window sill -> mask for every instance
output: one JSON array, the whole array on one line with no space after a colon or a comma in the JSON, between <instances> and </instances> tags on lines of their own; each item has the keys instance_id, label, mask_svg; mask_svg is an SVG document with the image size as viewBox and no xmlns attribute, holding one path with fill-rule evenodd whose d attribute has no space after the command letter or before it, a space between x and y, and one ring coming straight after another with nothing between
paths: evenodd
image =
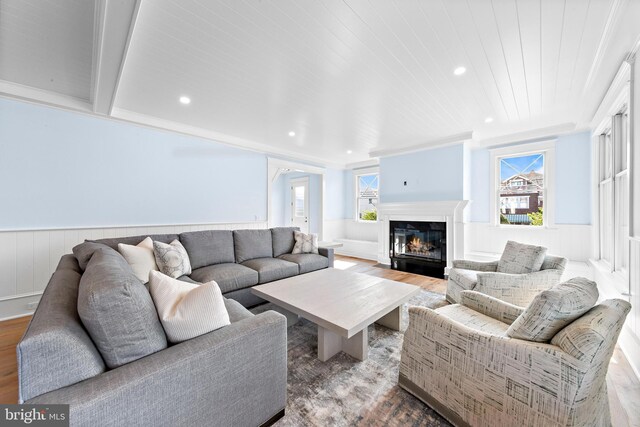
<instances>
[{"instance_id":1,"label":"window sill","mask_svg":"<svg viewBox=\"0 0 640 427\"><path fill-rule=\"evenodd\" d=\"M508 229L524 229L528 230L532 229L541 230L557 230L558 228L554 226L544 226L546 225L540 226L523 225L501 224L491 224L492 227Z\"/></svg>"}]
</instances>

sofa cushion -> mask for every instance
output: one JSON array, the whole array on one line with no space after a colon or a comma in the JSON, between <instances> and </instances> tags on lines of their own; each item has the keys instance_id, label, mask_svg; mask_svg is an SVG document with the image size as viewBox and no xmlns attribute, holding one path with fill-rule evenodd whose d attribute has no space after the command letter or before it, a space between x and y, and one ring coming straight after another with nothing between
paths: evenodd
<instances>
[{"instance_id":1,"label":"sofa cushion","mask_svg":"<svg viewBox=\"0 0 640 427\"><path fill-rule=\"evenodd\" d=\"M575 277L566 282L558 284L536 295L532 301L510 326L507 335L514 338L537 342L549 342L559 331L591 309L597 301L599 295L596 283L585 278Z\"/></svg>"},{"instance_id":2,"label":"sofa cushion","mask_svg":"<svg viewBox=\"0 0 640 427\"><path fill-rule=\"evenodd\" d=\"M95 252L101 249L111 249L110 247L101 243L94 242L90 241L86 241L80 244L79 244L72 248L72 251L78 262L79 267L83 271L85 270L91 258Z\"/></svg>"},{"instance_id":3,"label":"sofa cushion","mask_svg":"<svg viewBox=\"0 0 640 427\"><path fill-rule=\"evenodd\" d=\"M235 262L233 232L229 230L209 230L205 231L188 232L180 234L180 240L187 251L190 259L192 268L195 269L211 265L225 263L231 263Z\"/></svg>"},{"instance_id":4,"label":"sofa cushion","mask_svg":"<svg viewBox=\"0 0 640 427\"><path fill-rule=\"evenodd\" d=\"M437 313L444 315L448 318L464 325L469 328L485 333L494 335L505 336L508 326L507 324L482 313L480 313L468 307L458 304L451 304L436 309Z\"/></svg>"},{"instance_id":5,"label":"sofa cushion","mask_svg":"<svg viewBox=\"0 0 640 427\"><path fill-rule=\"evenodd\" d=\"M153 242L154 254L159 271L168 276L173 278L177 278L182 276L191 274L192 270L189 257L183 245L177 240L175 240L169 244L156 241Z\"/></svg>"},{"instance_id":6,"label":"sofa cushion","mask_svg":"<svg viewBox=\"0 0 640 427\"><path fill-rule=\"evenodd\" d=\"M477 283L477 277L478 271L462 269L455 268L451 268L449 272L449 280L455 281L457 283L466 290L473 290Z\"/></svg>"},{"instance_id":7,"label":"sofa cushion","mask_svg":"<svg viewBox=\"0 0 640 427\"><path fill-rule=\"evenodd\" d=\"M318 270L329 267L329 262L328 258L321 255L313 254L284 254L278 257L279 258L299 265L299 273L302 274Z\"/></svg>"},{"instance_id":8,"label":"sofa cushion","mask_svg":"<svg viewBox=\"0 0 640 427\"><path fill-rule=\"evenodd\" d=\"M293 276L299 274L299 269L298 264L281 259L273 258L259 258L246 261L241 264L258 272L259 279L259 283L265 283Z\"/></svg>"},{"instance_id":9,"label":"sofa cushion","mask_svg":"<svg viewBox=\"0 0 640 427\"><path fill-rule=\"evenodd\" d=\"M259 277L256 271L238 264L232 263L226 263L224 264L218 264L200 268L193 271L190 278L198 282L205 283L214 280L217 282L223 294L232 291L256 285L259 281Z\"/></svg>"},{"instance_id":10,"label":"sofa cushion","mask_svg":"<svg viewBox=\"0 0 640 427\"><path fill-rule=\"evenodd\" d=\"M259 258L267 258L273 256L273 251L271 234L271 230L267 229L262 229L258 230L237 230L233 231L235 255L235 260L238 264L248 260Z\"/></svg>"},{"instance_id":11,"label":"sofa cushion","mask_svg":"<svg viewBox=\"0 0 640 427\"><path fill-rule=\"evenodd\" d=\"M273 253L273 257L278 257L283 254L289 254L292 252L295 242L294 231L299 231L299 227L279 227L271 229L272 239Z\"/></svg>"},{"instance_id":12,"label":"sofa cushion","mask_svg":"<svg viewBox=\"0 0 640 427\"><path fill-rule=\"evenodd\" d=\"M222 294L216 282L212 281L202 284L193 284L178 280L156 271L152 271L149 276L149 288L161 322L168 340L173 343L182 342L210 332L230 324L229 316L225 306Z\"/></svg>"},{"instance_id":13,"label":"sofa cushion","mask_svg":"<svg viewBox=\"0 0 640 427\"><path fill-rule=\"evenodd\" d=\"M156 309L149 293L121 255L110 249L101 249L93 255L80 282L77 305L78 313L85 327L109 368L115 368L161 350L167 347L166 337L157 315Z\"/></svg>"},{"instance_id":14,"label":"sofa cushion","mask_svg":"<svg viewBox=\"0 0 640 427\"><path fill-rule=\"evenodd\" d=\"M230 322L234 323L247 318L253 317L254 315L237 301L232 299L224 298L223 297L225 306L229 316Z\"/></svg>"},{"instance_id":15,"label":"sofa cushion","mask_svg":"<svg viewBox=\"0 0 640 427\"><path fill-rule=\"evenodd\" d=\"M602 355L612 348L611 341L617 340L618 335L631 308L630 304L626 301L618 299L604 301L592 308L578 319L571 323L555 335L550 343L559 347L565 352L578 359L590 363L597 359L598 355Z\"/></svg>"},{"instance_id":16,"label":"sofa cushion","mask_svg":"<svg viewBox=\"0 0 640 427\"><path fill-rule=\"evenodd\" d=\"M523 244L512 241L508 241L501 257L498 263L497 272L513 274L524 274L539 271L544 261L547 249L545 247Z\"/></svg>"},{"instance_id":17,"label":"sofa cushion","mask_svg":"<svg viewBox=\"0 0 640 427\"><path fill-rule=\"evenodd\" d=\"M122 243L118 244L118 251L132 268L136 277L144 283L149 282L149 275L151 271L157 271L158 269L154 254L153 242L151 238L148 237L135 246Z\"/></svg>"},{"instance_id":18,"label":"sofa cushion","mask_svg":"<svg viewBox=\"0 0 640 427\"><path fill-rule=\"evenodd\" d=\"M110 247L115 250L117 250L118 244L121 243L131 245L136 245L143 241L145 238L150 237L154 241L159 241L165 243L169 243L179 238L177 234L154 234L150 235L145 235L122 237L109 238L93 240L85 240L88 242L100 243Z\"/></svg>"},{"instance_id":19,"label":"sofa cushion","mask_svg":"<svg viewBox=\"0 0 640 427\"><path fill-rule=\"evenodd\" d=\"M78 289L81 277L79 272L68 267L71 262L76 260L70 255L64 255L50 280L24 335L17 346L17 353L19 388L19 403L51 391L74 384L102 373L106 370L103 359L82 324L78 315L77 306Z\"/></svg>"},{"instance_id":20,"label":"sofa cushion","mask_svg":"<svg viewBox=\"0 0 640 427\"><path fill-rule=\"evenodd\" d=\"M185 275L178 277L177 280L183 281L187 283L197 284L201 283L192 279L188 276L186 275Z\"/></svg>"}]
</instances>

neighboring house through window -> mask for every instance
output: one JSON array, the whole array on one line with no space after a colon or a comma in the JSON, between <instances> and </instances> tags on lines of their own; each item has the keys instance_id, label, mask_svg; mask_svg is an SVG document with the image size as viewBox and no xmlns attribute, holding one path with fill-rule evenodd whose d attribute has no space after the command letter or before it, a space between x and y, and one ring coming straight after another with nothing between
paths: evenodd
<instances>
[{"instance_id":1,"label":"neighboring house through window","mask_svg":"<svg viewBox=\"0 0 640 427\"><path fill-rule=\"evenodd\" d=\"M551 200L553 181L551 164L554 160L554 142L543 142L539 143L524 144L491 150L491 156L493 164L492 173L492 223L506 225L531 226L548 226L553 223L552 214L549 201Z\"/></svg>"},{"instance_id":2,"label":"neighboring house through window","mask_svg":"<svg viewBox=\"0 0 640 427\"><path fill-rule=\"evenodd\" d=\"M356 219L360 221L377 221L377 214L379 183L379 176L377 168L364 170L354 171L355 176L356 194Z\"/></svg>"}]
</instances>

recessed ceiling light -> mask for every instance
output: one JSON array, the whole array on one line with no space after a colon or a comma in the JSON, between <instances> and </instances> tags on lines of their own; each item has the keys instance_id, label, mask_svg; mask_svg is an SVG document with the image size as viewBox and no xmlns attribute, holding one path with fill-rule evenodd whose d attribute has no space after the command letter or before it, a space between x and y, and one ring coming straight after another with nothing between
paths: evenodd
<instances>
[{"instance_id":1,"label":"recessed ceiling light","mask_svg":"<svg viewBox=\"0 0 640 427\"><path fill-rule=\"evenodd\" d=\"M489 123L493 122L494 119L492 117L488 117L486 118L485 119L485 123Z\"/></svg>"},{"instance_id":2,"label":"recessed ceiling light","mask_svg":"<svg viewBox=\"0 0 640 427\"><path fill-rule=\"evenodd\" d=\"M186 105L190 104L191 100L189 97L185 96L181 96L179 99L180 103Z\"/></svg>"},{"instance_id":3,"label":"recessed ceiling light","mask_svg":"<svg viewBox=\"0 0 640 427\"><path fill-rule=\"evenodd\" d=\"M294 137L296 135L294 131L291 131L287 134L291 137Z\"/></svg>"},{"instance_id":4,"label":"recessed ceiling light","mask_svg":"<svg viewBox=\"0 0 640 427\"><path fill-rule=\"evenodd\" d=\"M347 154L351 154L354 152L351 150L347 150L346 154L347 152Z\"/></svg>"},{"instance_id":5,"label":"recessed ceiling light","mask_svg":"<svg viewBox=\"0 0 640 427\"><path fill-rule=\"evenodd\" d=\"M454 74L457 76L459 76L465 73L466 72L466 68L462 66L459 67L458 67L454 70Z\"/></svg>"}]
</instances>

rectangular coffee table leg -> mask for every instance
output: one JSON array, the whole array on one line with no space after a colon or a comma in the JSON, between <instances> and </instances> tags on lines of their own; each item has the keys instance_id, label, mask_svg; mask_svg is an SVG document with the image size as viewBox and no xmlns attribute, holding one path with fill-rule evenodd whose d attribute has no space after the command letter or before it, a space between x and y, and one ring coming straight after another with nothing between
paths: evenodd
<instances>
[{"instance_id":1,"label":"rectangular coffee table leg","mask_svg":"<svg viewBox=\"0 0 640 427\"><path fill-rule=\"evenodd\" d=\"M328 360L336 354L342 350L342 337L339 335L329 330L322 327L323 326L318 326L318 359L324 362Z\"/></svg>"},{"instance_id":2,"label":"rectangular coffee table leg","mask_svg":"<svg viewBox=\"0 0 640 427\"><path fill-rule=\"evenodd\" d=\"M295 324L299 321L299 317L298 315L287 310L281 307L274 304L273 310L285 316L287 320L287 327L293 326Z\"/></svg>"},{"instance_id":3,"label":"rectangular coffee table leg","mask_svg":"<svg viewBox=\"0 0 640 427\"><path fill-rule=\"evenodd\" d=\"M348 339L318 325L318 359L324 362L328 360L340 351L344 351L346 353L359 360L366 360L368 355L368 328L364 329L352 337Z\"/></svg>"},{"instance_id":4,"label":"rectangular coffee table leg","mask_svg":"<svg viewBox=\"0 0 640 427\"><path fill-rule=\"evenodd\" d=\"M401 314L401 306L399 306L375 322L379 324L391 329L396 330L401 330L401 326L402 321Z\"/></svg>"},{"instance_id":5,"label":"rectangular coffee table leg","mask_svg":"<svg viewBox=\"0 0 640 427\"><path fill-rule=\"evenodd\" d=\"M368 355L368 327L365 328L349 339L342 337L342 350L346 353L357 359L362 361L367 359Z\"/></svg>"}]
</instances>

